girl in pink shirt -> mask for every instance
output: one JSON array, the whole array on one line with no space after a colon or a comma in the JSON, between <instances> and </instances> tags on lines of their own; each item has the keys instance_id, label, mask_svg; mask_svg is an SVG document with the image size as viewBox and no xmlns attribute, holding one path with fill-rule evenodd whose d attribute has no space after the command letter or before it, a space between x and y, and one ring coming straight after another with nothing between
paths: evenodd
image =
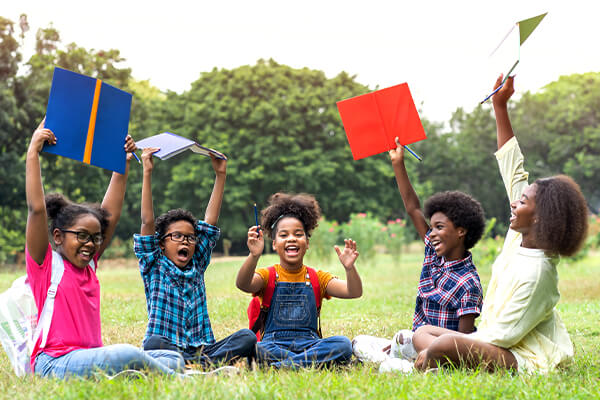
<instances>
[{"instance_id":1,"label":"girl in pink shirt","mask_svg":"<svg viewBox=\"0 0 600 400\"><path fill-rule=\"evenodd\" d=\"M26 166L26 194L29 213L26 228L26 258L28 279L39 311L43 308L50 284L53 258L63 259L64 272L57 289L51 321L46 342L42 347L42 336L36 343L31 359L32 369L37 375L64 378L70 376L88 377L98 370L112 375L128 369L138 370L143 369L174 375L183 368L184 360L178 353L171 351L145 351L128 344L103 346L101 335L100 308L100 288L95 269L98 260L111 239L121 212L126 185L128 163L125 175L113 173L109 186L101 205L72 203L59 194L51 194L45 197L42 182L39 155L45 142L54 145L57 139L51 130L44 128L43 120L34 133L27 153ZM124 146L128 162L132 152L137 147L129 135ZM48 218L51 222L49 233L55 244L55 253L50 245L47 232Z\"/></svg>"}]
</instances>

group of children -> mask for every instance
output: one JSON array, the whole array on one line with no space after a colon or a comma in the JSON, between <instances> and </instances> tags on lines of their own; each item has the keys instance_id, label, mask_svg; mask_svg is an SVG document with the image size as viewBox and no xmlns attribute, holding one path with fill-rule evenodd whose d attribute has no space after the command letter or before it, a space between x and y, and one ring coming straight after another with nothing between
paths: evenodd
<instances>
[{"instance_id":1,"label":"group of children","mask_svg":"<svg viewBox=\"0 0 600 400\"><path fill-rule=\"evenodd\" d=\"M148 324L141 348L126 344L102 346L100 315L100 288L96 273L98 261L112 237L122 209L128 173L114 173L101 205L72 203L59 194L44 195L39 158L43 143L56 144L56 136L41 123L33 135L26 159L26 183L28 214L26 237L27 274L39 310L49 295L55 296L54 311L46 341L37 341L30 362L36 375L53 377L90 376L98 371L113 375L125 370L145 370L186 377L191 373L186 364L213 365L255 359L259 364L279 368L348 364L353 356L392 363L401 359L412 369L425 370L450 363L472 368L548 371L572 357L573 349L568 334L554 309L559 299L556 268L560 256L574 254L583 242L587 229L587 207L578 185L566 176L559 176L538 180L527 186L528 175L508 118L507 103L513 92L512 78L492 97L497 124L498 149L496 155L510 201L511 212L510 227L501 253L492 268L492 275L485 300L477 271L469 251L480 239L485 225L481 204L462 192L437 193L425 203L424 211L405 171L402 146L389 152L403 203L426 248L418 290L412 329L401 330L391 341L383 340L365 356L365 337L358 337L352 342L344 336L321 337L319 313L322 299L361 297L362 283L355 264L359 255L355 241L346 238L343 249L334 247L347 275L344 280L303 265L311 234L318 224L321 209L312 195L275 193L261 214L260 224L249 228L247 242L249 253L238 272L236 287L259 298L262 309L252 330L243 329L215 342L207 310L204 275L220 232L217 225L225 185L227 161L211 158L216 179L203 221L197 221L188 211L176 208L154 219L151 186L154 147L142 150L143 175L140 234L134 234L134 250L138 259L147 301ZM268 235L280 262L268 268L256 268ZM63 262L64 275L55 293L50 293L52 266ZM136 145L129 136L125 142L128 164ZM55 247L49 243L47 223Z\"/></svg>"}]
</instances>

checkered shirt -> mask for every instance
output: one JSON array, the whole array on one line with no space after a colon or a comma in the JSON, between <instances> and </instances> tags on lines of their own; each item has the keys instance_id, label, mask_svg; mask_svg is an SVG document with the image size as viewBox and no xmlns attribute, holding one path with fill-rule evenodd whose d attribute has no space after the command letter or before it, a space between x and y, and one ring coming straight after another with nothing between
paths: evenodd
<instances>
[{"instance_id":1,"label":"checkered shirt","mask_svg":"<svg viewBox=\"0 0 600 400\"><path fill-rule=\"evenodd\" d=\"M159 239L158 234L147 236L134 234L134 251L139 261L140 272L143 280L147 303L148 324L145 336L159 335L167 338L175 345L183 349L215 343L207 309L204 273L209 264L212 251L220 235L220 230L216 227L202 221L198 221L195 228L195 232L198 237L194 254L186 270L181 270L163 254L159 246Z\"/></svg>"},{"instance_id":2,"label":"checkered shirt","mask_svg":"<svg viewBox=\"0 0 600 400\"><path fill-rule=\"evenodd\" d=\"M480 314L483 301L483 293L482 286L470 253L464 259L448 261L437 255L430 241L430 229L424 238L425 246L425 255L419 284L413 321L413 331L423 324L432 325L458 331L459 317L468 314Z\"/></svg>"}]
</instances>

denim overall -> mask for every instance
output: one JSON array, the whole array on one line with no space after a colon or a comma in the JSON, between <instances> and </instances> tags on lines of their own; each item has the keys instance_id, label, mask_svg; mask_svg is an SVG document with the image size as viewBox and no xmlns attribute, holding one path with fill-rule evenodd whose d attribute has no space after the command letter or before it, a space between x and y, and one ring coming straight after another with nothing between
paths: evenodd
<instances>
[{"instance_id":1,"label":"denim overall","mask_svg":"<svg viewBox=\"0 0 600 400\"><path fill-rule=\"evenodd\" d=\"M322 339L317 335L318 319L315 295L307 272L306 282L277 282L274 290L268 315L266 319L264 335L262 341L258 342L256 347L258 361L276 367L300 367L328 365L348 362L352 354L352 345L348 338L341 336L336 336Z\"/></svg>"}]
</instances>

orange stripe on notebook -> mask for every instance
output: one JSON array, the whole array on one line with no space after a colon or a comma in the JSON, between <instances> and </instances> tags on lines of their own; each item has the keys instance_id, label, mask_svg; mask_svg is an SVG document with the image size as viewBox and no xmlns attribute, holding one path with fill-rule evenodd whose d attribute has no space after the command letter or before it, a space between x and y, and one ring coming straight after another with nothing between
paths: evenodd
<instances>
[{"instance_id":1,"label":"orange stripe on notebook","mask_svg":"<svg viewBox=\"0 0 600 400\"><path fill-rule=\"evenodd\" d=\"M102 82L100 79L97 79L96 84L91 113L89 123L83 161L85 163L90 164L91 160L92 149L94 136L95 126L99 99Z\"/></svg>"}]
</instances>

